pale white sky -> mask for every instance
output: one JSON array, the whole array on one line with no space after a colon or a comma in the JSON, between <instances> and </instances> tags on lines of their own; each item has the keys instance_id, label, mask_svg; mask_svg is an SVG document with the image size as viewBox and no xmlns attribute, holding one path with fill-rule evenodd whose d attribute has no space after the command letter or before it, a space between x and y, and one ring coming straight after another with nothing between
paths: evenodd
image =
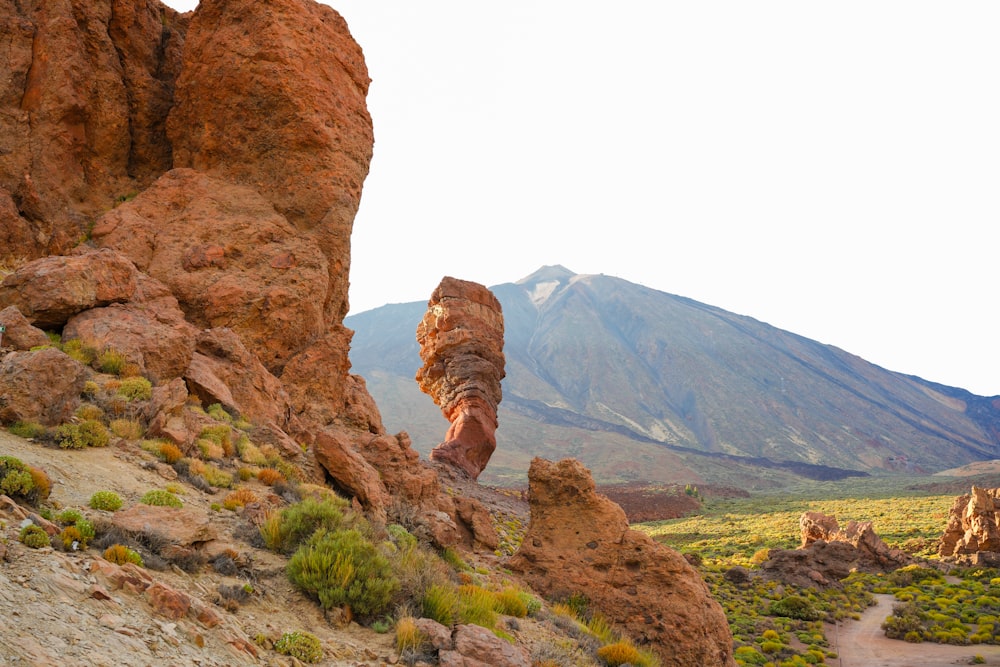
<instances>
[{"instance_id":1,"label":"pale white sky","mask_svg":"<svg viewBox=\"0 0 1000 667\"><path fill-rule=\"evenodd\" d=\"M673 1L476 3L467 1L331 0L364 50L373 82L368 100L376 135L375 155L353 235L351 304L353 313L396 302L426 300L444 274L492 285L517 280L545 264L561 264L578 273L604 273L721 307L844 349L881 366L987 395L1000 394L1000 356L997 352L997 225L1000 215L1000 5L994 1L932 2ZM197 3L171 0L167 4L186 11Z\"/></svg>"}]
</instances>

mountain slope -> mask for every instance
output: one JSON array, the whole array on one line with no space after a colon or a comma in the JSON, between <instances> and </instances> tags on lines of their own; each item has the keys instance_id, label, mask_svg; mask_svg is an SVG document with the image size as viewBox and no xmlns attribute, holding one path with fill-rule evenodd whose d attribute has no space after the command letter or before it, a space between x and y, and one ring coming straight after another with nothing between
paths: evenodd
<instances>
[{"instance_id":1,"label":"mountain slope","mask_svg":"<svg viewBox=\"0 0 1000 667\"><path fill-rule=\"evenodd\" d=\"M498 434L498 452L491 468L505 468L503 455L518 452L529 455L552 446L554 429L560 429L566 455L574 455L572 441L590 444L592 458L604 447L595 475L613 479L661 479L665 469L703 479L710 461L732 461L732 457L753 457L854 470L937 470L999 455L1000 402L880 368L846 352L720 309L604 275L577 275L559 266L544 268L522 280L492 287L505 310L507 371ZM424 303L390 305L348 318L344 324L356 330L351 355L354 371L366 377L389 427L409 430L417 448L426 451L440 440L447 426L430 399L420 395L411 377L420 363L413 331L424 311ZM638 445L660 452L635 469L626 465Z\"/></svg>"}]
</instances>

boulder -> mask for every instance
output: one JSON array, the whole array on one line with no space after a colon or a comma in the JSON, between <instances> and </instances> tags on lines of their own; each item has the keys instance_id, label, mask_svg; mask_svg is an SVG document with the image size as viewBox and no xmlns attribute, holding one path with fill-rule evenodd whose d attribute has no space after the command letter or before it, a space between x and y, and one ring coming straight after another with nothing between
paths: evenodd
<instances>
[{"instance_id":1,"label":"boulder","mask_svg":"<svg viewBox=\"0 0 1000 667\"><path fill-rule=\"evenodd\" d=\"M938 552L941 557L959 557L982 553L991 553L1000 552L1000 514L997 510L1000 503L1000 488L983 488L972 486L970 493L956 498L950 510L945 530L939 542Z\"/></svg>"},{"instance_id":2,"label":"boulder","mask_svg":"<svg viewBox=\"0 0 1000 667\"><path fill-rule=\"evenodd\" d=\"M529 469L530 524L519 550L507 561L508 568L520 573L535 590L548 597L558 598L586 593L594 608L641 643L657 653L664 667L689 667L693 665L735 666L730 630L721 606L711 598L706 583L679 553L632 529L620 507L596 492L592 476L579 461L568 459L555 463L535 457Z\"/></svg>"},{"instance_id":3,"label":"boulder","mask_svg":"<svg viewBox=\"0 0 1000 667\"><path fill-rule=\"evenodd\" d=\"M128 301L136 292L138 276L135 266L125 257L109 250L97 251L83 250L77 254L66 256L50 256L27 263L6 277L0 284L0 309L13 305L34 325L43 328L61 328L70 317L82 311Z\"/></svg>"},{"instance_id":4,"label":"boulder","mask_svg":"<svg viewBox=\"0 0 1000 667\"><path fill-rule=\"evenodd\" d=\"M202 331L197 337L196 351L185 374L191 392L199 397L204 405L219 403L233 414L238 414L254 422L271 423L287 428L291 415L290 400L280 381L269 372L253 353L249 351L234 331L224 328Z\"/></svg>"},{"instance_id":5,"label":"boulder","mask_svg":"<svg viewBox=\"0 0 1000 667\"><path fill-rule=\"evenodd\" d=\"M147 434L151 437L165 438L179 445L186 445L193 441L193 435L187 426L184 416L184 409L189 395L184 381L180 378L176 378L167 383L154 387L152 391L152 396L147 408L146 417L148 423Z\"/></svg>"},{"instance_id":6,"label":"boulder","mask_svg":"<svg viewBox=\"0 0 1000 667\"><path fill-rule=\"evenodd\" d=\"M455 496L453 499L456 517L460 526L468 533L469 546L475 550L484 550L492 552L499 546L499 537L493 523L489 512L483 504L474 498L463 496Z\"/></svg>"},{"instance_id":7,"label":"boulder","mask_svg":"<svg viewBox=\"0 0 1000 667\"><path fill-rule=\"evenodd\" d=\"M503 314L499 301L487 288L476 283L445 277L434 291L428 303L427 311L417 329L416 335L424 365L417 372L416 379L422 391L431 396L451 425L442 443L435 447L431 454L431 459L448 463L465 471L474 480L486 466L496 446L497 408L502 397L501 382L505 375Z\"/></svg>"},{"instance_id":8,"label":"boulder","mask_svg":"<svg viewBox=\"0 0 1000 667\"><path fill-rule=\"evenodd\" d=\"M0 311L0 325L5 326L5 331L2 335L2 345L23 351L50 344L49 340L44 331L33 326L21 313L15 306L9 306Z\"/></svg>"},{"instance_id":9,"label":"boulder","mask_svg":"<svg viewBox=\"0 0 1000 667\"><path fill-rule=\"evenodd\" d=\"M25 422L30 421L52 426L68 421L81 402L80 395L89 371L81 364L55 348L46 348L32 352L16 352L6 355L0 363L0 423Z\"/></svg>"},{"instance_id":10,"label":"boulder","mask_svg":"<svg viewBox=\"0 0 1000 667\"><path fill-rule=\"evenodd\" d=\"M150 173L170 168L171 153L164 126L173 94L173 82L179 69L180 52L186 20L156 0L55 0L29 3L0 3L0 71L6 73L0 83L0 136L4 137L4 150L0 152L0 191L12 198L17 212L14 225L0 224L0 248L17 247L18 252L30 258L66 252L83 237L94 218L137 187ZM10 218L10 212L0 202L0 218ZM18 246L6 246L5 240L19 242Z\"/></svg>"},{"instance_id":11,"label":"boulder","mask_svg":"<svg viewBox=\"0 0 1000 667\"><path fill-rule=\"evenodd\" d=\"M113 349L125 355L128 361L137 365L141 374L157 384L183 376L189 365L194 351L197 329L185 321L176 303L158 301L150 304L129 303L91 309L70 318L63 331L63 340L79 339L98 349Z\"/></svg>"},{"instance_id":12,"label":"boulder","mask_svg":"<svg viewBox=\"0 0 1000 667\"><path fill-rule=\"evenodd\" d=\"M184 549L197 548L207 542L217 538L216 532L204 512L193 509L146 505L141 503L121 511L113 513L112 524L122 530L143 535L155 542L169 547Z\"/></svg>"},{"instance_id":13,"label":"boulder","mask_svg":"<svg viewBox=\"0 0 1000 667\"><path fill-rule=\"evenodd\" d=\"M454 650L441 650L439 654L439 666L444 667L531 667L532 662L527 650L522 646L510 643L500 638L488 629L475 625L458 625L453 633Z\"/></svg>"},{"instance_id":14,"label":"boulder","mask_svg":"<svg viewBox=\"0 0 1000 667\"><path fill-rule=\"evenodd\" d=\"M176 169L164 175L140 195L103 216L92 231L95 244L114 249L130 259L142 271L167 286L189 322L202 329L231 328L268 369L275 372L325 331L322 305L326 297L327 260L312 241L301 237L295 228L252 188L233 184L187 169Z\"/></svg>"}]
</instances>

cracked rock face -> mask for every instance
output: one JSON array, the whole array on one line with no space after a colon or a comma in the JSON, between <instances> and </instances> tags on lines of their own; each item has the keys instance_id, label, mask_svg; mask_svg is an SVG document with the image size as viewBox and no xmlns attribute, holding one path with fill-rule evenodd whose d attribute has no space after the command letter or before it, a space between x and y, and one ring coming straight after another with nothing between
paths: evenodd
<instances>
[{"instance_id":1,"label":"cracked rock face","mask_svg":"<svg viewBox=\"0 0 1000 667\"><path fill-rule=\"evenodd\" d=\"M431 459L448 463L466 472L474 480L486 466L496 446L497 408L502 396L501 381L505 375L504 326L500 303L487 288L477 283L445 277L430 297L426 313L417 328L416 335L424 365L417 373L416 379L422 391L431 396L451 425L442 443L431 452Z\"/></svg>"},{"instance_id":2,"label":"cracked rock face","mask_svg":"<svg viewBox=\"0 0 1000 667\"><path fill-rule=\"evenodd\" d=\"M973 486L970 493L956 498L950 511L947 525L939 544L939 555L945 557L975 554L982 552L1000 552L1000 514L997 510L997 506L1000 502L1000 488L982 488Z\"/></svg>"}]
</instances>

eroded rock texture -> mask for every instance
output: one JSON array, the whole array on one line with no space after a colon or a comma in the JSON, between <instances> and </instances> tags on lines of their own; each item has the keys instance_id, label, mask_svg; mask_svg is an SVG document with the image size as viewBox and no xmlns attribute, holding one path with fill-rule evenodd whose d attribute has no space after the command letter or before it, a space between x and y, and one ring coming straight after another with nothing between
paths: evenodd
<instances>
[{"instance_id":1,"label":"eroded rock texture","mask_svg":"<svg viewBox=\"0 0 1000 667\"><path fill-rule=\"evenodd\" d=\"M950 511L945 531L940 540L938 554L943 557L970 555L982 552L1000 552L1000 515L997 510L1000 496L1000 488L987 489L973 486L970 493L956 498Z\"/></svg>"},{"instance_id":2,"label":"eroded rock texture","mask_svg":"<svg viewBox=\"0 0 1000 667\"><path fill-rule=\"evenodd\" d=\"M504 328L502 310L498 300L486 287L473 282L445 277L431 295L426 313L418 326L416 335L424 365L417 373L416 379L422 391L431 396L451 424L444 441L432 450L431 458L451 464L463 470L475 480L486 466L496 446L497 408L502 396L501 381L505 375L503 345Z\"/></svg>"},{"instance_id":3,"label":"eroded rock texture","mask_svg":"<svg viewBox=\"0 0 1000 667\"><path fill-rule=\"evenodd\" d=\"M30 258L64 252L76 245L96 216L170 167L170 149L165 130L186 29L186 19L155 0L47 0L43 2L0 2L0 43L4 44L0 65L0 157L0 255Z\"/></svg>"},{"instance_id":4,"label":"eroded rock texture","mask_svg":"<svg viewBox=\"0 0 1000 667\"><path fill-rule=\"evenodd\" d=\"M594 607L615 624L627 629L630 635L656 652L665 667L688 667L696 665L734 666L732 638L722 607L711 598L705 582L679 553L630 528L622 508L596 492L593 478L579 461L568 459L555 463L539 458L533 459L529 472L531 522L520 548L508 562L510 569L521 573L537 591L554 598L586 593Z\"/></svg>"}]
</instances>

